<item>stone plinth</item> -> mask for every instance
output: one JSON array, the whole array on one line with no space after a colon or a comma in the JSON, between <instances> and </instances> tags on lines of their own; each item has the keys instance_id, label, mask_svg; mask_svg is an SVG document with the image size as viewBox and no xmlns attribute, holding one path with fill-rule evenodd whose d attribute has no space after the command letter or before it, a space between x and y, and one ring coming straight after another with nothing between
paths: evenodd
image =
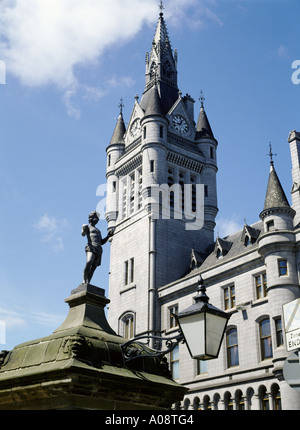
<instances>
[{"instance_id":1,"label":"stone plinth","mask_svg":"<svg viewBox=\"0 0 300 430\"><path fill-rule=\"evenodd\" d=\"M69 312L65 321L50 336L21 344L0 357L0 410L32 410L77 409L111 410L116 409L169 409L173 403L181 400L187 390L171 379L166 363L154 358L144 357L125 364L120 346L127 340L115 334L108 324L104 312L104 307L110 301L104 297L104 290L91 285L82 284L72 292L70 297L65 300L69 305Z\"/></svg>"}]
</instances>

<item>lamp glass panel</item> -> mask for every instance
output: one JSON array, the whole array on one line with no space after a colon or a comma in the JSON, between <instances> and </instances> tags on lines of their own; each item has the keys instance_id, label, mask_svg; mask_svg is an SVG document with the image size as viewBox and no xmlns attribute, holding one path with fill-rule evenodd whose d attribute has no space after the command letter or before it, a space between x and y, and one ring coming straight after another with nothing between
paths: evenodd
<instances>
[{"instance_id":1,"label":"lamp glass panel","mask_svg":"<svg viewBox=\"0 0 300 430\"><path fill-rule=\"evenodd\" d=\"M204 313L200 314L196 314L183 317L180 320L180 325L192 357L195 357L205 355L205 317Z\"/></svg>"},{"instance_id":2,"label":"lamp glass panel","mask_svg":"<svg viewBox=\"0 0 300 430\"><path fill-rule=\"evenodd\" d=\"M206 316L206 353L211 356L217 356L222 338L227 321L227 319L213 314L207 313Z\"/></svg>"}]
</instances>

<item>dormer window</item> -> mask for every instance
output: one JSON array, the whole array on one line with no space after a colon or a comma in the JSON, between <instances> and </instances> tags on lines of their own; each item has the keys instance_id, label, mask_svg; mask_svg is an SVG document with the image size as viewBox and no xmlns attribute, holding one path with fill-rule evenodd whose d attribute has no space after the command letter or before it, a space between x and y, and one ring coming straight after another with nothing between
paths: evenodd
<instances>
[{"instance_id":1,"label":"dormer window","mask_svg":"<svg viewBox=\"0 0 300 430\"><path fill-rule=\"evenodd\" d=\"M260 233L260 230L258 230L245 224L244 227L241 238L241 240L245 247L255 243Z\"/></svg>"},{"instance_id":2,"label":"dormer window","mask_svg":"<svg viewBox=\"0 0 300 430\"><path fill-rule=\"evenodd\" d=\"M232 245L232 242L230 242L224 239L217 238L217 240L215 246L215 250L216 256L218 259L224 257L229 251Z\"/></svg>"}]
</instances>

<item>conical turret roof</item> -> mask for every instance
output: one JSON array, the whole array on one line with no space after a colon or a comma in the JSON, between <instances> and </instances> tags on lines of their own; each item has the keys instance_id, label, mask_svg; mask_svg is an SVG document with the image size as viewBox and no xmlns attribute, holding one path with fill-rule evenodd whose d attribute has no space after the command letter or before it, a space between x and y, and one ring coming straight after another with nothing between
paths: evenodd
<instances>
[{"instance_id":1,"label":"conical turret roof","mask_svg":"<svg viewBox=\"0 0 300 430\"><path fill-rule=\"evenodd\" d=\"M149 90L148 101L147 106L145 111L145 115L163 115L163 111L160 97L158 91L157 85L155 85Z\"/></svg>"},{"instance_id":2,"label":"conical turret roof","mask_svg":"<svg viewBox=\"0 0 300 430\"><path fill-rule=\"evenodd\" d=\"M268 183L264 207L264 211L269 209L278 208L290 208L290 206L275 169L273 163L271 163Z\"/></svg>"},{"instance_id":3,"label":"conical turret roof","mask_svg":"<svg viewBox=\"0 0 300 430\"><path fill-rule=\"evenodd\" d=\"M115 129L112 137L110 143L110 145L124 143L124 135L126 131L126 129L123 117L122 112L120 112Z\"/></svg>"},{"instance_id":4,"label":"conical turret roof","mask_svg":"<svg viewBox=\"0 0 300 430\"><path fill-rule=\"evenodd\" d=\"M203 104L202 104L199 115L196 130L196 140L207 137L214 139L214 136L209 122L204 108Z\"/></svg>"}]
</instances>

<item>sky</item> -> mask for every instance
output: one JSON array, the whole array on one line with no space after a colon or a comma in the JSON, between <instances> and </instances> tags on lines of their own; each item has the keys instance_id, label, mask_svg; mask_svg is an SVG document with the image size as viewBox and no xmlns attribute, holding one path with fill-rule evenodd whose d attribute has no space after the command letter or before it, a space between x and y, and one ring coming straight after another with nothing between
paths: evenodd
<instances>
[{"instance_id":1,"label":"sky","mask_svg":"<svg viewBox=\"0 0 300 430\"><path fill-rule=\"evenodd\" d=\"M49 335L65 320L69 307L64 301L81 282L85 261L86 238L81 237L81 226L88 221L88 214L106 201L101 193L105 182L106 148L111 139L119 112L120 97L124 102L124 120L129 121L136 93L141 97L145 82L145 54L150 50L159 14L159 0L0 0L0 196L1 200L0 225L0 349L9 350L20 343ZM172 47L178 51L178 84L183 94L189 93L195 100L195 121L200 109L199 95L202 89L205 97L204 106L218 144L218 213L216 231L222 237L241 228L245 219L248 224L256 222L263 207L269 172L269 141L273 149L276 170L289 200L292 183L290 154L287 140L290 130L300 130L300 89L299 0L164 0L164 14ZM103 265L95 272L92 283L108 291L109 243L104 247ZM107 228L105 220L100 220L98 226L104 236Z\"/></svg>"}]
</instances>

